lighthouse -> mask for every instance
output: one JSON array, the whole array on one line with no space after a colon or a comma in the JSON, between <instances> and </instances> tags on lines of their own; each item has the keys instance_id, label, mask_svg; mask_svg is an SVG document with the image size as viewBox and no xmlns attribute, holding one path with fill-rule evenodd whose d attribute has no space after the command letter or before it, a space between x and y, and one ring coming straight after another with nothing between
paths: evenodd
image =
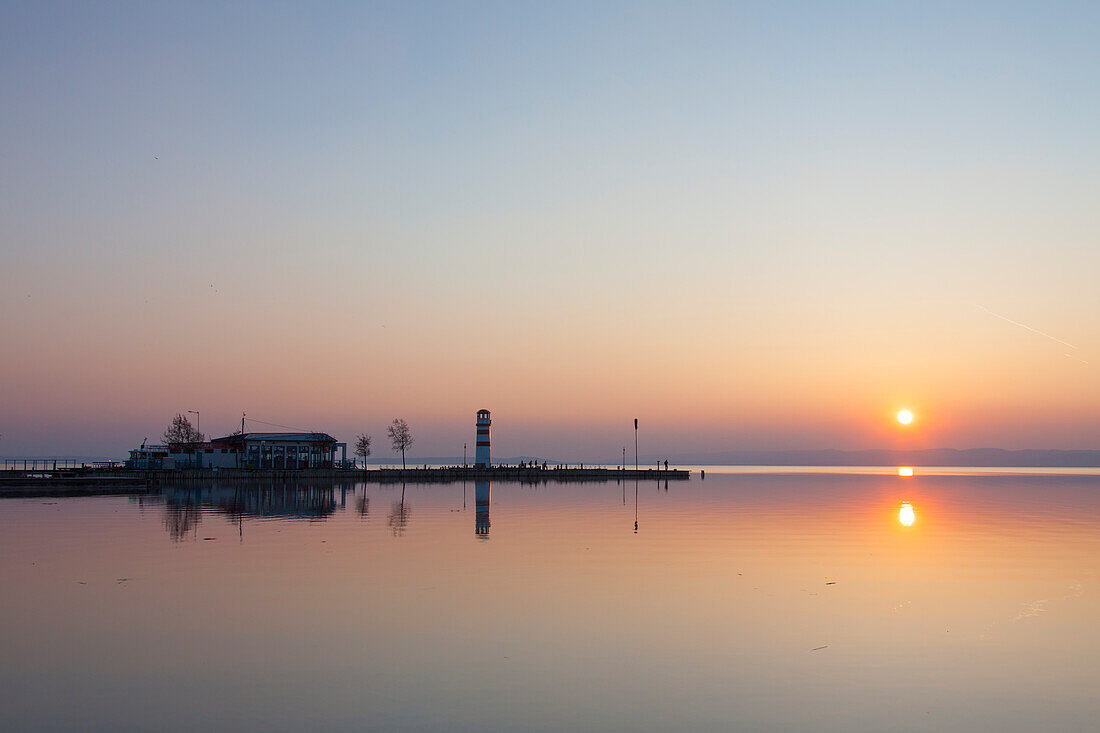
<instances>
[{"instance_id":1,"label":"lighthouse","mask_svg":"<svg viewBox=\"0 0 1100 733\"><path fill-rule=\"evenodd\" d=\"M476 423L476 439L475 466L479 468L489 468L491 464L490 459L490 430L491 420L489 411L482 409L477 412Z\"/></svg>"}]
</instances>

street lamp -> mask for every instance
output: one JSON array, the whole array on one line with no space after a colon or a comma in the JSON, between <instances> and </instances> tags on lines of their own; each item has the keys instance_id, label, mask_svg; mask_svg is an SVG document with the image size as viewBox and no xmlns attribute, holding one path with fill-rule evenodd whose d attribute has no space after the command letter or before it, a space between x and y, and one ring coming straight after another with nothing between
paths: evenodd
<instances>
[{"instance_id":1,"label":"street lamp","mask_svg":"<svg viewBox=\"0 0 1100 733\"><path fill-rule=\"evenodd\" d=\"M634 418L635 441L636 463L636 471L639 467L638 462L638 418Z\"/></svg>"},{"instance_id":2,"label":"street lamp","mask_svg":"<svg viewBox=\"0 0 1100 733\"><path fill-rule=\"evenodd\" d=\"M197 419L196 422L196 432L201 434L201 419L200 412L196 410L186 410L190 414L195 414Z\"/></svg>"}]
</instances>

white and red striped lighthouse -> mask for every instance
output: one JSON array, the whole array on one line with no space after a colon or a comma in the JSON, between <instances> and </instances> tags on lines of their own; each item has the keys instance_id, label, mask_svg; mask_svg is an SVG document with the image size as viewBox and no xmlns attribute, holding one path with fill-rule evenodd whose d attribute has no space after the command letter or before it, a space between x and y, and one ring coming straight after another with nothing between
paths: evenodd
<instances>
[{"instance_id":1,"label":"white and red striped lighthouse","mask_svg":"<svg viewBox=\"0 0 1100 733\"><path fill-rule=\"evenodd\" d=\"M490 457L490 430L491 420L489 411L482 409L477 412L476 423L477 432L476 437L475 466L481 468L488 468L491 466Z\"/></svg>"}]
</instances>

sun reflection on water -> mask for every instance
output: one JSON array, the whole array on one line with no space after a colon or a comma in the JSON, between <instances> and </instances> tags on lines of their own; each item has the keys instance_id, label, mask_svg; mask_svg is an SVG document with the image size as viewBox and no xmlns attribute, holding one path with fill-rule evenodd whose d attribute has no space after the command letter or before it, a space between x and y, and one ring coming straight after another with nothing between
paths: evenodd
<instances>
[{"instance_id":1,"label":"sun reflection on water","mask_svg":"<svg viewBox=\"0 0 1100 733\"><path fill-rule=\"evenodd\" d=\"M897 472L899 476L904 477L913 477L913 468L909 466L903 466L898 468Z\"/></svg>"},{"instance_id":2,"label":"sun reflection on water","mask_svg":"<svg viewBox=\"0 0 1100 733\"><path fill-rule=\"evenodd\" d=\"M915 521L915 513L913 505L909 503L903 503L900 508L899 515L899 522L906 527L912 526Z\"/></svg>"}]
</instances>

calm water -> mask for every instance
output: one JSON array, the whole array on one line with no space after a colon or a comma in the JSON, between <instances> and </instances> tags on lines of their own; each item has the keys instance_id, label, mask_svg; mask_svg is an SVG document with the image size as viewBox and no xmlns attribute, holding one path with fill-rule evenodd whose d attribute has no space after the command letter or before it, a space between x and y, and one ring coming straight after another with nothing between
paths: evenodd
<instances>
[{"instance_id":1,"label":"calm water","mask_svg":"<svg viewBox=\"0 0 1100 733\"><path fill-rule=\"evenodd\" d=\"M718 473L665 484L406 485L339 488L173 490L155 498L0 499L0 726L13 730L183 730L536 729L1095 730L1100 710L1100 475L920 475L910 478L874 473Z\"/></svg>"}]
</instances>

